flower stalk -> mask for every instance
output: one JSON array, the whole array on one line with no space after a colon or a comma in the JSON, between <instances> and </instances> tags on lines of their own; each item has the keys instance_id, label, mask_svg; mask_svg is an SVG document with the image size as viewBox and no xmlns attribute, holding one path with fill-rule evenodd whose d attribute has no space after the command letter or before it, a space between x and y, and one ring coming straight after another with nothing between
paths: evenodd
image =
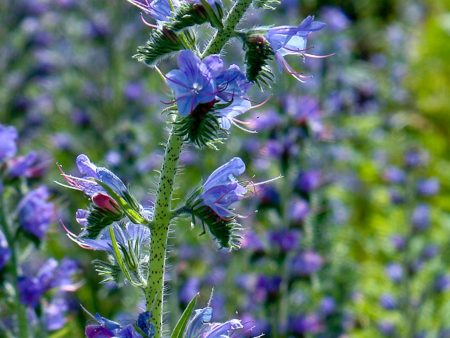
<instances>
[{"instance_id":1,"label":"flower stalk","mask_svg":"<svg viewBox=\"0 0 450 338\"><path fill-rule=\"evenodd\" d=\"M147 309L152 315L149 321L155 328L155 334L154 338L161 338L163 329L164 276L168 234L171 217L171 202L177 166L183 143L183 138L171 132L166 147L165 157L162 165L156 199L154 218L152 224L151 230L150 255L148 279L147 286L145 290L146 304ZM209 55L219 53L228 41L234 34L234 29L252 3L252 0L237 0L225 20L224 28L218 31L206 48L202 55L203 58Z\"/></svg>"},{"instance_id":2,"label":"flower stalk","mask_svg":"<svg viewBox=\"0 0 450 338\"><path fill-rule=\"evenodd\" d=\"M21 303L18 285L17 283L18 279L18 259L17 254L15 248L16 248L13 237L10 231L10 227L7 216L5 212L5 207L4 194L0 194L0 223L11 253L10 267L13 279L14 279L13 284L16 298L15 303L17 319L18 329L18 338L28 338L29 334L26 311L25 306Z\"/></svg>"}]
</instances>

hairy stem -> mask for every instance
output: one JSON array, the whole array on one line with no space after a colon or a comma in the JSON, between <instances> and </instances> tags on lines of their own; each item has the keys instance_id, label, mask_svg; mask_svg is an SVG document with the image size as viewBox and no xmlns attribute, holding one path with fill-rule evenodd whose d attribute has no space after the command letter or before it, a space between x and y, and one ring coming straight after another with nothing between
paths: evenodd
<instances>
[{"instance_id":1,"label":"hairy stem","mask_svg":"<svg viewBox=\"0 0 450 338\"><path fill-rule=\"evenodd\" d=\"M162 336L163 316L164 275L168 233L171 214L171 202L175 175L182 146L182 138L172 133L168 140L157 193L157 197L153 224L151 230L151 245L148 280L147 287L145 291L147 310L152 313L151 322L155 328L155 338L159 338Z\"/></svg>"},{"instance_id":2,"label":"hairy stem","mask_svg":"<svg viewBox=\"0 0 450 338\"><path fill-rule=\"evenodd\" d=\"M206 48L202 56L205 57L212 54L216 54L220 52L224 46L234 34L234 31L237 25L244 15L247 10L250 6L253 0L237 0L234 5L230 11L225 21L223 29L217 32Z\"/></svg>"},{"instance_id":3,"label":"hairy stem","mask_svg":"<svg viewBox=\"0 0 450 338\"><path fill-rule=\"evenodd\" d=\"M183 142L182 138L172 133L171 134L167 143L165 155L161 171L156 200L155 211L151 231L150 256L148 280L145 292L147 310L152 314L150 322L155 328L155 334L154 338L161 338L163 329L164 276L168 234L171 217L171 202L175 176ZM234 34L234 30L248 8L251 4L252 0L237 0L226 19L222 30L218 31L207 47L202 56L203 57L220 52L226 43Z\"/></svg>"},{"instance_id":4,"label":"hairy stem","mask_svg":"<svg viewBox=\"0 0 450 338\"><path fill-rule=\"evenodd\" d=\"M10 231L10 226L5 211L4 198L4 194L0 194L0 220L1 228L3 231L11 253L11 260L9 265L13 278L13 283L16 297L15 304L17 318L18 328L18 333L20 338L29 338L27 319L25 306L21 303L18 285L18 260L16 250L16 248L13 237Z\"/></svg>"}]
</instances>

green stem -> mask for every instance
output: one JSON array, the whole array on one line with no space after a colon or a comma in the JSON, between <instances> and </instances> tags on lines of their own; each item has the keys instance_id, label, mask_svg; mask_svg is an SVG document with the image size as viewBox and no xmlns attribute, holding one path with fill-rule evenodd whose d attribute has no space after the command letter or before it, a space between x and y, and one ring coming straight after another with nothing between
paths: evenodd
<instances>
[{"instance_id":1,"label":"green stem","mask_svg":"<svg viewBox=\"0 0 450 338\"><path fill-rule=\"evenodd\" d=\"M168 232L171 215L171 202L174 182L178 161L180 155L183 142L181 137L171 133L167 143L165 156L161 172L156 201L154 218L151 230L150 256L148 281L145 293L147 310L151 312L152 316L150 322L155 326L155 338L159 338L162 336L163 318L163 303L164 281L165 264Z\"/></svg>"},{"instance_id":2,"label":"green stem","mask_svg":"<svg viewBox=\"0 0 450 338\"><path fill-rule=\"evenodd\" d=\"M214 37L210 42L202 55L202 59L208 55L220 53L222 49L229 39L234 36L235 32L235 28L244 15L247 10L250 6L253 0L237 0L234 5L230 11L225 21L223 29L218 31Z\"/></svg>"},{"instance_id":3,"label":"green stem","mask_svg":"<svg viewBox=\"0 0 450 338\"><path fill-rule=\"evenodd\" d=\"M183 142L181 137L171 133L167 142L165 155L161 171L156 200L154 218L151 229L150 256L147 286L145 290L146 304L147 310L151 312L152 316L150 322L155 328L155 334L154 338L161 338L163 329L163 303L165 262L166 258L168 234L171 217L171 202L175 176ZM234 35L234 30L237 25L252 2L252 0L237 0L226 19L223 30L218 31L205 50L202 57L205 57L211 54L219 53L228 40Z\"/></svg>"},{"instance_id":4,"label":"green stem","mask_svg":"<svg viewBox=\"0 0 450 338\"><path fill-rule=\"evenodd\" d=\"M4 197L4 193L0 193L0 218L1 228L3 231L10 250L11 254L10 268L12 273L16 299L15 307L17 318L19 334L19 338L28 338L29 336L26 312L25 306L21 303L19 290L17 282L18 280L18 259L17 254L15 249L15 245L13 237L10 231L10 226L5 212Z\"/></svg>"}]
</instances>

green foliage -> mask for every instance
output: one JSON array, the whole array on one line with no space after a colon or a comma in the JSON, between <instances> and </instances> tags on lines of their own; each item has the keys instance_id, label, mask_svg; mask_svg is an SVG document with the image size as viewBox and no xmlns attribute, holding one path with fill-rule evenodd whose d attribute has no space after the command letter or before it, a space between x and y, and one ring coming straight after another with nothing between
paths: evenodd
<instances>
[{"instance_id":1,"label":"green foliage","mask_svg":"<svg viewBox=\"0 0 450 338\"><path fill-rule=\"evenodd\" d=\"M171 338L183 338L184 332L193 311L194 311L197 301L198 297L197 293L191 300L184 311L174 329L171 335Z\"/></svg>"},{"instance_id":2,"label":"green foliage","mask_svg":"<svg viewBox=\"0 0 450 338\"><path fill-rule=\"evenodd\" d=\"M215 6L217 11L220 14L217 16L214 10L207 1L202 1L202 3L182 3L176 10L169 23L166 24L166 28L175 32L178 32L189 27L206 23L210 23L213 27L218 28L222 28L222 24L221 19L223 14L220 6Z\"/></svg>"},{"instance_id":3,"label":"green foliage","mask_svg":"<svg viewBox=\"0 0 450 338\"><path fill-rule=\"evenodd\" d=\"M165 27L159 29L155 29L151 31L149 39L145 45L138 47L137 54L134 55L134 58L150 66L155 66L159 61L173 53L184 49L183 43L177 34L173 31Z\"/></svg>"},{"instance_id":4,"label":"green foliage","mask_svg":"<svg viewBox=\"0 0 450 338\"><path fill-rule=\"evenodd\" d=\"M200 148L207 147L214 149L216 149L216 144L221 142L224 133L221 129L219 120L213 110L214 100L213 102L204 104L199 104L188 116L179 118L174 123L174 133Z\"/></svg>"},{"instance_id":5,"label":"green foliage","mask_svg":"<svg viewBox=\"0 0 450 338\"><path fill-rule=\"evenodd\" d=\"M99 208L95 206L89 210L89 214L87 219L88 223L86 227L85 226L86 236L84 237L91 239L96 239L103 229L110 225L114 222L118 221L123 218L124 214L122 213L113 213L107 210Z\"/></svg>"},{"instance_id":6,"label":"green foliage","mask_svg":"<svg viewBox=\"0 0 450 338\"><path fill-rule=\"evenodd\" d=\"M255 0L254 3L255 6L259 8L262 8L271 10L275 10L276 8L281 2L280 0Z\"/></svg>"}]
</instances>

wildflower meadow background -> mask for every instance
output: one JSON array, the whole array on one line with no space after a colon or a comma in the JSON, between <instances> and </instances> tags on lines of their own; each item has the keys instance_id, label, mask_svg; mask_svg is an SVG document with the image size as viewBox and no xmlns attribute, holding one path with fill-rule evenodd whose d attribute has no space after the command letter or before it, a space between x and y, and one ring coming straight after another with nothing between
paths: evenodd
<instances>
[{"instance_id":1,"label":"wildflower meadow background","mask_svg":"<svg viewBox=\"0 0 450 338\"><path fill-rule=\"evenodd\" d=\"M450 0L234 0L33 0L1 0L0 11L0 338L25 337L216 338L223 337L326 338L349 337L450 338Z\"/></svg>"}]
</instances>

